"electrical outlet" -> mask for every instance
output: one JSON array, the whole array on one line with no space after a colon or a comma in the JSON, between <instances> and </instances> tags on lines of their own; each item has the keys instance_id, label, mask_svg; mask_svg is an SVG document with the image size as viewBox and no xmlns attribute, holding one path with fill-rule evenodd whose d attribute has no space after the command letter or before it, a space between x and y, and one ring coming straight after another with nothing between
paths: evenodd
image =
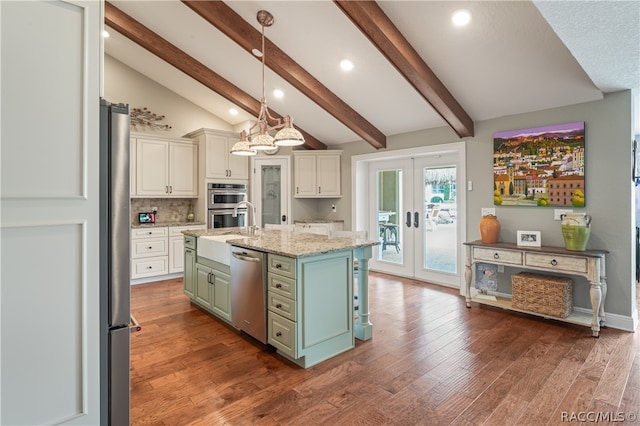
<instances>
[{"instance_id":1,"label":"electrical outlet","mask_svg":"<svg viewBox=\"0 0 640 426\"><path fill-rule=\"evenodd\" d=\"M495 216L496 215L495 210L495 208L482 208L481 210L481 214L482 216L491 215Z\"/></svg>"},{"instance_id":2,"label":"electrical outlet","mask_svg":"<svg viewBox=\"0 0 640 426\"><path fill-rule=\"evenodd\" d=\"M332 212L336 212L337 211L336 206L335 204L332 204L331 209L332 207Z\"/></svg>"},{"instance_id":3,"label":"electrical outlet","mask_svg":"<svg viewBox=\"0 0 640 426\"><path fill-rule=\"evenodd\" d=\"M561 220L561 215L564 214L573 213L573 210L571 209L554 209L554 220Z\"/></svg>"}]
</instances>

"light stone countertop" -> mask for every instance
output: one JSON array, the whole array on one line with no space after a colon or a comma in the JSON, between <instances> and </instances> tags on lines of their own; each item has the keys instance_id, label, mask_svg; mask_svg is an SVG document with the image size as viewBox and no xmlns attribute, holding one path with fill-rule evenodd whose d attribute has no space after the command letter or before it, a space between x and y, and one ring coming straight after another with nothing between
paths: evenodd
<instances>
[{"instance_id":1,"label":"light stone countertop","mask_svg":"<svg viewBox=\"0 0 640 426\"><path fill-rule=\"evenodd\" d=\"M226 240L228 244L248 249L271 253L294 258L347 250L364 247L379 245L379 241L361 239L346 237L336 237L291 231L260 229L256 235L245 234L244 228L224 228L220 229L194 230L183 231L183 234L198 237L213 235L241 234L247 237Z\"/></svg>"},{"instance_id":2,"label":"light stone countertop","mask_svg":"<svg viewBox=\"0 0 640 426\"><path fill-rule=\"evenodd\" d=\"M295 221L294 219L294 224L299 223L339 223L344 222L344 220L336 219L296 219Z\"/></svg>"},{"instance_id":3,"label":"light stone countertop","mask_svg":"<svg viewBox=\"0 0 640 426\"><path fill-rule=\"evenodd\" d=\"M160 222L152 223L132 224L131 228L144 228L165 227L188 226L201 226L207 224L204 222L189 222L186 221L182 222Z\"/></svg>"}]
</instances>

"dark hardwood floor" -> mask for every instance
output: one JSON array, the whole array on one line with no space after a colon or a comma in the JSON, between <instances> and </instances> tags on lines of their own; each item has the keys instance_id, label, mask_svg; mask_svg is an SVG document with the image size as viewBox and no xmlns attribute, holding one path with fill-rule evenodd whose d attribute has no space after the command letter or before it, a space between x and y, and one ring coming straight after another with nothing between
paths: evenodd
<instances>
[{"instance_id":1,"label":"dark hardwood floor","mask_svg":"<svg viewBox=\"0 0 640 426\"><path fill-rule=\"evenodd\" d=\"M271 349L238 332L194 306L182 292L181 279L134 286L132 290L132 312L143 328L132 336L131 353L132 375L131 416L133 425L531 425L577 423L581 419L590 423L600 415L598 424L633 424L629 417L640 415L640 334L604 328L599 338L592 338L588 328L476 305L468 309L457 291L413 280L370 273L370 304L374 335L372 341L356 341L355 349L306 370L286 361Z\"/></svg>"}]
</instances>

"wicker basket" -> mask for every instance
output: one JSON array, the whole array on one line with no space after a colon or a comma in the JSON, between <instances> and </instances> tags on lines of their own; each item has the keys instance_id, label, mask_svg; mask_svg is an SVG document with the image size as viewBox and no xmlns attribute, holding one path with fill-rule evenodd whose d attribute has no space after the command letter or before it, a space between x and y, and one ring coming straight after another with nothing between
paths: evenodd
<instances>
[{"instance_id":1,"label":"wicker basket","mask_svg":"<svg viewBox=\"0 0 640 426\"><path fill-rule=\"evenodd\" d=\"M571 279L563 277L536 274L526 272L522 272L512 276L512 307L559 318L564 318L571 314L573 310L573 284Z\"/></svg>"}]
</instances>

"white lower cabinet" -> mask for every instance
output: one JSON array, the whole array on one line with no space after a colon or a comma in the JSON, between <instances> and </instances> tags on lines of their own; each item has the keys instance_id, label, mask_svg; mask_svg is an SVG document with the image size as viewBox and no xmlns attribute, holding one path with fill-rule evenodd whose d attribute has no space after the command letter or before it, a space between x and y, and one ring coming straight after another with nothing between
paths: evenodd
<instances>
[{"instance_id":1,"label":"white lower cabinet","mask_svg":"<svg viewBox=\"0 0 640 426\"><path fill-rule=\"evenodd\" d=\"M202 230L206 229L205 225L189 225L185 226L177 226L169 227L169 274L184 272L184 235L181 231L192 230Z\"/></svg>"},{"instance_id":2,"label":"white lower cabinet","mask_svg":"<svg viewBox=\"0 0 640 426\"><path fill-rule=\"evenodd\" d=\"M343 222L295 222L294 226L297 232L305 232L323 235L331 235L333 231L343 231Z\"/></svg>"},{"instance_id":3,"label":"white lower cabinet","mask_svg":"<svg viewBox=\"0 0 640 426\"><path fill-rule=\"evenodd\" d=\"M178 273L182 273L184 269L184 236L181 231L205 229L205 225L186 225L180 226L137 228L133 228L131 232L131 279L140 279Z\"/></svg>"},{"instance_id":4,"label":"white lower cabinet","mask_svg":"<svg viewBox=\"0 0 640 426\"><path fill-rule=\"evenodd\" d=\"M132 229L131 236L131 279L145 278L160 275L168 274L168 227L155 227L153 228L140 228Z\"/></svg>"}]
</instances>

